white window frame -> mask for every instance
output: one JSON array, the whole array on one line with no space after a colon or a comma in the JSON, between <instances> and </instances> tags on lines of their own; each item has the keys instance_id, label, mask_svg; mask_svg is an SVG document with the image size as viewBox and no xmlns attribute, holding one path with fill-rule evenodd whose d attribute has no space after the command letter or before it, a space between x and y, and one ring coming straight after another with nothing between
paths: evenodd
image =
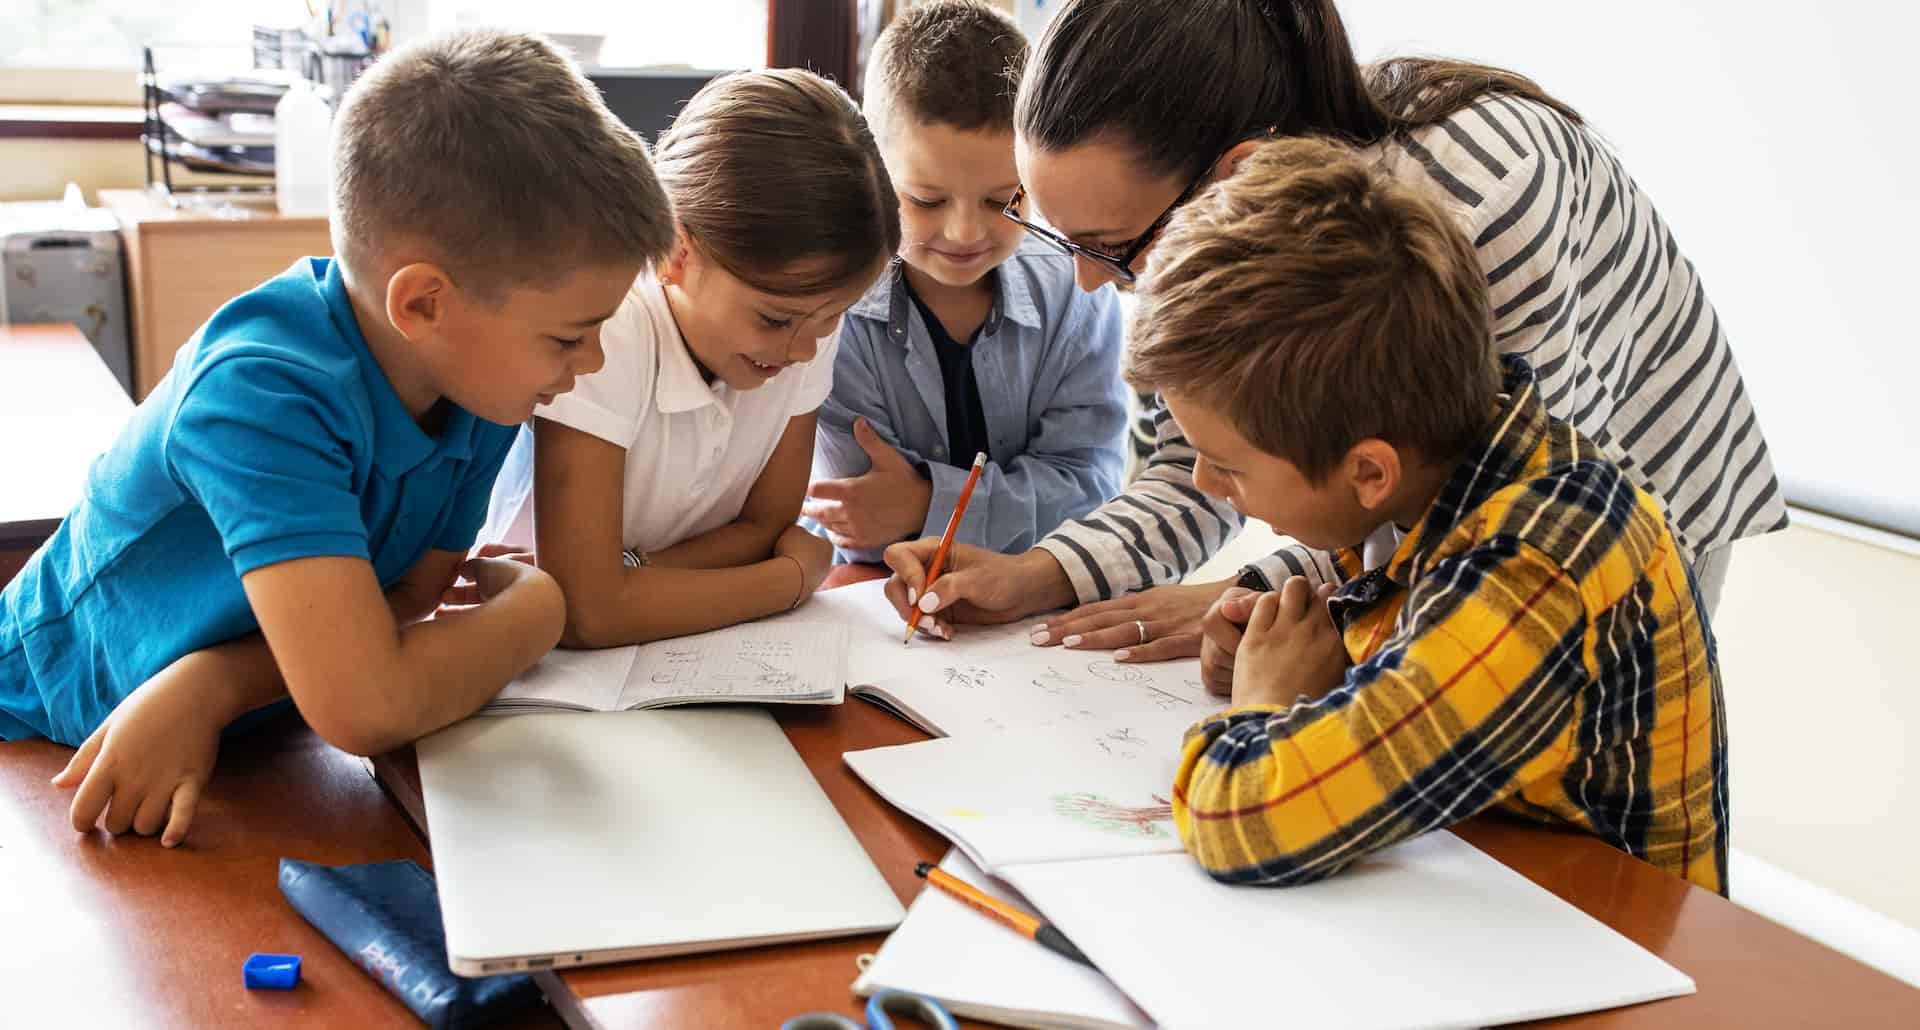
<instances>
[{"instance_id":1,"label":"white window frame","mask_svg":"<svg viewBox=\"0 0 1920 1030\"><path fill-rule=\"evenodd\" d=\"M0 104L65 104L99 106L140 106L139 68L83 68L48 66L11 66L0 63ZM429 0L386 0L385 4L394 41L398 44L419 38L428 32Z\"/></svg>"}]
</instances>

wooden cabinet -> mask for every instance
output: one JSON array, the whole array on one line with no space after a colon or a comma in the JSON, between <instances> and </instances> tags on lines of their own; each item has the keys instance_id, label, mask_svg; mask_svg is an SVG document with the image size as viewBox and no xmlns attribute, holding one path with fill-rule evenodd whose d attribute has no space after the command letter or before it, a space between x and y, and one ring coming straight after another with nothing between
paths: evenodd
<instances>
[{"instance_id":1,"label":"wooden cabinet","mask_svg":"<svg viewBox=\"0 0 1920 1030\"><path fill-rule=\"evenodd\" d=\"M100 199L120 223L126 255L136 400L145 398L171 367L175 353L223 303L275 276L302 256L326 256L332 251L326 218L280 216L269 199L213 195L188 199L177 209L143 190L101 190Z\"/></svg>"}]
</instances>

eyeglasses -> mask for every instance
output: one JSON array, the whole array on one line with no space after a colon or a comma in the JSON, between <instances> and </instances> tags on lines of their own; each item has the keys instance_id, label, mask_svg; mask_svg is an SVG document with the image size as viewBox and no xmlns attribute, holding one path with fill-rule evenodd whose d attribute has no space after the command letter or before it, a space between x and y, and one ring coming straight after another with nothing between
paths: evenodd
<instances>
[{"instance_id":1,"label":"eyeglasses","mask_svg":"<svg viewBox=\"0 0 1920 1030\"><path fill-rule=\"evenodd\" d=\"M1177 210L1193 196L1205 180L1208 173L1204 173L1188 185L1175 200L1142 234L1110 251L1078 243L1045 224L1023 217L1028 194L1024 185L1018 188L1003 209L1002 214L1035 236L1076 257L1083 257L1099 266L1109 275L1130 285L1138 279L1130 266L1151 243Z\"/></svg>"},{"instance_id":2,"label":"eyeglasses","mask_svg":"<svg viewBox=\"0 0 1920 1030\"><path fill-rule=\"evenodd\" d=\"M1200 172L1142 234L1111 250L1081 244L1043 223L1030 220L1024 215L1028 195L1025 185L1019 187L1003 208L1002 214L1028 232L1073 256L1086 258L1120 281L1131 284L1138 280L1130 265L1148 248L1176 211L1195 195L1211 174L1216 160ZM1277 129L1269 127L1240 141L1271 137Z\"/></svg>"}]
</instances>

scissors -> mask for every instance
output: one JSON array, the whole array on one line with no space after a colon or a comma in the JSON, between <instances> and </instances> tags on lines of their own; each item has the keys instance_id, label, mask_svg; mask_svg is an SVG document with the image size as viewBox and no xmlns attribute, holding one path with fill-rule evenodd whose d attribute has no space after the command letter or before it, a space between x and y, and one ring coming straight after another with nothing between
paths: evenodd
<instances>
[{"instance_id":1,"label":"scissors","mask_svg":"<svg viewBox=\"0 0 1920 1030\"><path fill-rule=\"evenodd\" d=\"M819 1012L801 1014L783 1023L779 1030L896 1030L892 1015L905 1016L938 1030L959 1030L953 1017L936 1001L926 996L898 991L881 991L870 997L865 1010L866 1026L839 1014Z\"/></svg>"}]
</instances>

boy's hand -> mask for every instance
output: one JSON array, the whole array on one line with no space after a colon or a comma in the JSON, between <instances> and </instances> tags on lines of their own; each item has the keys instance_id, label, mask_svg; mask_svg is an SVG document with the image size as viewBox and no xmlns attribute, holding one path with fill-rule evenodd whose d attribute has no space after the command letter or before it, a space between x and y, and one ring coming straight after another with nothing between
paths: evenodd
<instances>
[{"instance_id":1,"label":"boy's hand","mask_svg":"<svg viewBox=\"0 0 1920 1030\"><path fill-rule=\"evenodd\" d=\"M923 531L934 487L893 447L880 438L865 417L855 419L853 436L872 461L869 471L857 477L821 480L811 483L801 512L821 525L834 545L849 550L880 549Z\"/></svg>"},{"instance_id":2,"label":"boy's hand","mask_svg":"<svg viewBox=\"0 0 1920 1030\"><path fill-rule=\"evenodd\" d=\"M1210 694L1225 697L1233 693L1235 658L1243 637L1243 627L1247 624L1262 593L1238 586L1227 589L1211 606L1202 621L1201 667L1203 683Z\"/></svg>"},{"instance_id":3,"label":"boy's hand","mask_svg":"<svg viewBox=\"0 0 1920 1030\"><path fill-rule=\"evenodd\" d=\"M1340 683L1349 664L1345 648L1324 603L1336 588L1330 584L1315 589L1305 577L1291 577L1277 590L1259 595L1237 651L1233 674L1232 704L1289 706L1301 699L1315 697Z\"/></svg>"},{"instance_id":4,"label":"boy's hand","mask_svg":"<svg viewBox=\"0 0 1920 1030\"><path fill-rule=\"evenodd\" d=\"M461 563L456 582L446 590L441 603L451 606L471 606L480 604L501 592L529 572L546 575L538 570L532 553L504 544L488 544L476 551L475 556Z\"/></svg>"},{"instance_id":5,"label":"boy's hand","mask_svg":"<svg viewBox=\"0 0 1920 1030\"><path fill-rule=\"evenodd\" d=\"M172 848L186 838L202 788L213 770L227 706L215 694L226 686L219 681L219 666L202 652L182 657L126 697L84 743L52 783L61 788L78 787L69 813L76 832L90 831L105 812L104 827L109 833L151 835L164 829L161 845Z\"/></svg>"}]
</instances>

